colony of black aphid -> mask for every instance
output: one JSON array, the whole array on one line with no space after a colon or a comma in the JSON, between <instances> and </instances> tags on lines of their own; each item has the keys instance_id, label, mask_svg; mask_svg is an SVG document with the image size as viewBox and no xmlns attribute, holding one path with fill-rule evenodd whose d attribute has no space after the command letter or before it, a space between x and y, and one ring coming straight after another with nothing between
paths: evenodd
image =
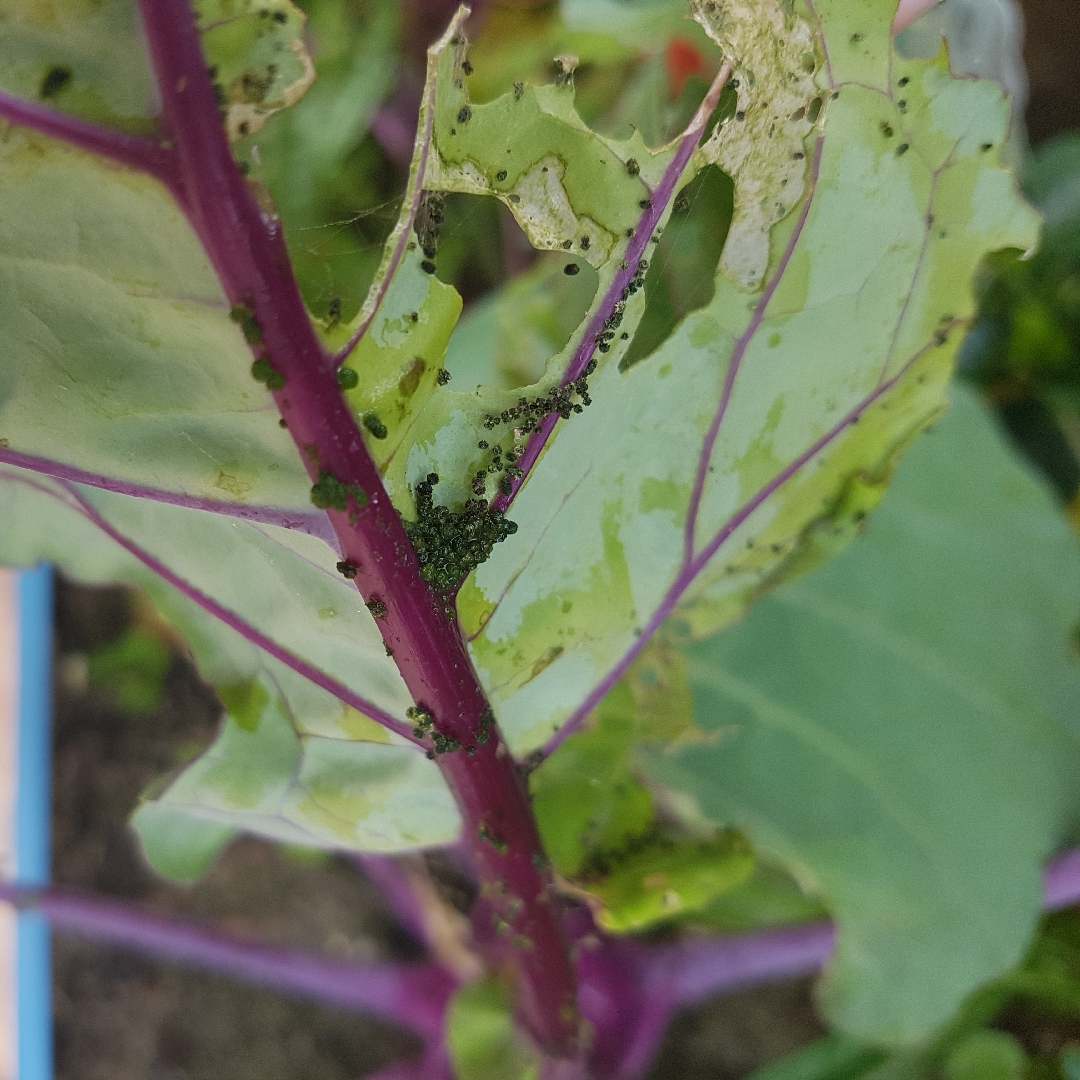
<instances>
[{"instance_id":1,"label":"colony of black aphid","mask_svg":"<svg viewBox=\"0 0 1080 1080\"><path fill-rule=\"evenodd\" d=\"M468 500L461 512L455 512L444 506L435 505L432 496L433 488L440 481L437 474L431 473L413 489L418 518L404 524L418 558L421 576L439 593L455 589L467 574L489 557L495 544L517 531L517 523L507 520L501 512L489 509L484 499Z\"/></svg>"}]
</instances>

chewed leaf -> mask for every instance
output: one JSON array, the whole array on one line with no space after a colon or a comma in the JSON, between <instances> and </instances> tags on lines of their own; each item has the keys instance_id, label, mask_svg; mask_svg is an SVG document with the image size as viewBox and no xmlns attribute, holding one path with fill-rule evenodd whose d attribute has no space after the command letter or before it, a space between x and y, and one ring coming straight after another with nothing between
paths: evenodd
<instances>
[{"instance_id":1,"label":"chewed leaf","mask_svg":"<svg viewBox=\"0 0 1080 1080\"><path fill-rule=\"evenodd\" d=\"M624 371L602 366L589 386L596 406L573 418L550 445L512 506L519 533L478 568L459 596L459 611L478 670L514 751L524 754L543 744L569 715L581 719L640 646L640 636L667 621L672 633L706 634L739 617L754 599L784 576L803 571L852 536L886 486L898 454L941 408L959 330L971 316L970 276L985 250L1033 245L1038 222L995 155L1007 129L1008 106L996 84L950 78L945 61L889 63L887 2L844 6L836 27L820 6L815 43L827 73L846 69L851 36L860 35L858 83L835 81L819 120L822 135L805 149L811 165L804 202L773 229L765 288L754 296L718 273L713 301L684 320L660 348Z\"/></svg>"},{"instance_id":2,"label":"chewed leaf","mask_svg":"<svg viewBox=\"0 0 1080 1080\"><path fill-rule=\"evenodd\" d=\"M257 132L271 113L297 103L314 80L315 70L302 38L305 15L288 0L198 0L195 6L205 54L209 63L230 139L235 140Z\"/></svg>"},{"instance_id":3,"label":"chewed leaf","mask_svg":"<svg viewBox=\"0 0 1080 1080\"><path fill-rule=\"evenodd\" d=\"M130 0L66 0L61 4L42 4L26 0L13 0L0 9L0 89L94 121L135 132L150 132L160 106L139 21L137 5Z\"/></svg>"},{"instance_id":4,"label":"chewed leaf","mask_svg":"<svg viewBox=\"0 0 1080 1080\"><path fill-rule=\"evenodd\" d=\"M329 341L338 347L369 331L344 361L360 378L350 398L370 449L385 470L385 482L397 508L409 519L417 514L412 492L432 472L440 478L433 501L458 513L468 502L489 501L503 489L537 419L582 405L578 391L558 392L559 383L624 260L628 247L651 203L651 193L673 156L673 146L652 152L638 137L619 143L592 132L575 112L572 77L544 86L520 85L490 103L471 104L463 83L467 44L460 29L461 14L429 52L427 78L409 184L398 223L388 239L382 263L356 321L335 330ZM431 278L437 267L442 191L494 196L507 205L535 247L563 253L568 276L595 266L598 286L565 345L529 362L529 384L513 391L485 385L465 392L435 381L459 308L454 292ZM644 307L636 277L618 309L622 339L610 345L611 360L623 354Z\"/></svg>"},{"instance_id":5,"label":"chewed leaf","mask_svg":"<svg viewBox=\"0 0 1080 1080\"><path fill-rule=\"evenodd\" d=\"M719 125L698 151L699 162L714 164L735 179L735 210L720 265L733 280L749 289L761 288L769 261L771 228L797 207L803 197L808 165L804 144L824 104L815 84L816 54L810 25L780 0L693 0L692 15L733 62L733 85L738 95L735 122Z\"/></svg>"}]
</instances>

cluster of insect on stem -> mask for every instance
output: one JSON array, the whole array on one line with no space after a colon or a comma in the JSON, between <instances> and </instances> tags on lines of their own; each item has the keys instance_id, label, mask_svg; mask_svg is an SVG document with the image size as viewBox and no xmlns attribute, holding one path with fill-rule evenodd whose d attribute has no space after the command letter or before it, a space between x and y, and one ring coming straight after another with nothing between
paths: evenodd
<instances>
[{"instance_id":1,"label":"cluster of insect on stem","mask_svg":"<svg viewBox=\"0 0 1080 1080\"><path fill-rule=\"evenodd\" d=\"M432 714L422 706L412 706L406 712L406 716L414 725L412 734L417 740L426 737L431 737L433 749L428 752L428 757L433 758L437 755L456 752L461 749L461 742L457 739L443 734L436 729ZM475 748L469 748L474 754Z\"/></svg>"},{"instance_id":2,"label":"cluster of insect on stem","mask_svg":"<svg viewBox=\"0 0 1080 1080\"><path fill-rule=\"evenodd\" d=\"M626 304L630 297L643 288L645 284L645 277L649 264L646 259L641 259L630 281L623 289L611 315L607 318L603 326L594 339L599 352L604 353L608 352L624 317Z\"/></svg>"},{"instance_id":3,"label":"cluster of insect on stem","mask_svg":"<svg viewBox=\"0 0 1080 1080\"><path fill-rule=\"evenodd\" d=\"M468 500L461 512L450 511L449 507L434 505L433 489L440 482L437 474L431 473L413 489L418 516L415 521L405 521L405 527L420 563L420 574L436 592L444 593L456 588L469 572L489 557L495 545L517 531L517 524L506 519L501 512L489 509L484 500Z\"/></svg>"},{"instance_id":4,"label":"cluster of insect on stem","mask_svg":"<svg viewBox=\"0 0 1080 1080\"><path fill-rule=\"evenodd\" d=\"M368 495L360 485L343 483L327 469L320 469L316 483L312 486L310 494L311 501L318 509L332 509L343 512L348 509L348 499L352 499L358 508L362 508L368 504Z\"/></svg>"},{"instance_id":5,"label":"cluster of insect on stem","mask_svg":"<svg viewBox=\"0 0 1080 1080\"><path fill-rule=\"evenodd\" d=\"M556 414L566 421L574 414L580 414L590 402L588 379L595 370L596 362L594 357L578 379L552 388L547 394L532 398L520 397L516 405L502 411L498 414L489 414L485 417L484 428L492 430L501 425L512 424L517 434L526 435L538 429L547 416ZM580 401L574 401L575 395Z\"/></svg>"}]
</instances>

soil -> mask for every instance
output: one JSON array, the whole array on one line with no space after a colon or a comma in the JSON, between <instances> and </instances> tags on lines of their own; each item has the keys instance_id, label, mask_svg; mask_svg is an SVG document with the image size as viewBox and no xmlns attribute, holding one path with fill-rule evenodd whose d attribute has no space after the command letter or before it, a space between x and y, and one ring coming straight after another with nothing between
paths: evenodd
<instances>
[{"instance_id":1,"label":"soil","mask_svg":"<svg viewBox=\"0 0 1080 1080\"><path fill-rule=\"evenodd\" d=\"M122 633L128 619L128 598L121 590L79 588L60 582L57 595L57 676L55 726L53 862L56 882L210 921L256 937L358 958L410 958L416 950L360 870L346 858L303 860L252 838L234 842L195 887L165 884L147 869L126 821L144 787L213 736L218 711L212 694L183 660L175 659L167 677L165 701L154 713L135 717L122 712L107 696L87 690L80 679L85 653ZM58 934L54 935L54 1000L57 1080L356 1080L420 1048L409 1034L362 1016L295 1000ZM824 1030L812 1007L810 981L800 980L716 999L675 1018L649 1079L737 1080L819 1037ZM1028 121L1033 143L1080 124L1080 94L1074 43L1080 39L1080 5L1074 0L1022 0L1027 20L1026 51L1031 87Z\"/></svg>"}]
</instances>

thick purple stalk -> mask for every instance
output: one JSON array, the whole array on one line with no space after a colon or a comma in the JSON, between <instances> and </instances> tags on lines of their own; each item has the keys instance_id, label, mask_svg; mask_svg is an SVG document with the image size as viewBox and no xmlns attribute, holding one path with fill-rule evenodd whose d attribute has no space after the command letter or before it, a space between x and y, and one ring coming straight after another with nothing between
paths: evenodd
<instances>
[{"instance_id":1,"label":"thick purple stalk","mask_svg":"<svg viewBox=\"0 0 1080 1080\"><path fill-rule=\"evenodd\" d=\"M650 192L650 199L628 245L624 260L588 324L562 378L562 385L566 386L581 378L597 350L597 338L614 312L625 290L637 272L647 247L673 196L710 117L716 108L722 91L731 73L731 62L725 61L688 126L680 137L678 147L655 190ZM491 503L495 509L505 512L511 503L538 459L559 418L553 413L545 417L529 438L524 452L517 462L520 473L513 478L509 494L499 493Z\"/></svg>"},{"instance_id":2,"label":"thick purple stalk","mask_svg":"<svg viewBox=\"0 0 1080 1080\"><path fill-rule=\"evenodd\" d=\"M578 1031L574 975L536 828L520 778L498 732L458 630L452 608L421 579L416 556L338 386L334 362L317 340L292 274L278 219L260 208L233 161L221 124L191 8L185 0L141 0L141 10L189 214L232 304L250 308L262 338L256 349L286 381L274 396L313 481L328 477L349 490L347 509L328 511L345 559L358 569L355 584L378 615L378 625L415 701L431 715L438 731L468 748L436 759L461 810L467 843L483 880L492 891L505 932L519 944L517 964L520 1018L546 1050L555 1055L576 1054Z\"/></svg>"},{"instance_id":3,"label":"thick purple stalk","mask_svg":"<svg viewBox=\"0 0 1080 1080\"><path fill-rule=\"evenodd\" d=\"M0 462L54 478L161 503L206 511L307 533L336 545L336 537L324 513L316 510L295 512L265 506L240 504L177 493L135 484L83 470L58 462L0 447Z\"/></svg>"},{"instance_id":4,"label":"thick purple stalk","mask_svg":"<svg viewBox=\"0 0 1080 1080\"><path fill-rule=\"evenodd\" d=\"M53 888L38 892L1 884L0 899L18 906L32 906L43 912L54 930L67 931L87 939L130 947L158 957L234 976L244 981L310 997L326 1003L369 1012L415 1030L425 1038L439 1038L446 1003L457 982L443 967L434 964L358 963L243 939L200 924L159 915L133 906Z\"/></svg>"},{"instance_id":5,"label":"thick purple stalk","mask_svg":"<svg viewBox=\"0 0 1080 1080\"><path fill-rule=\"evenodd\" d=\"M27 127L44 134L106 157L137 170L150 174L168 187L180 199L174 160L167 146L154 140L117 131L94 124L57 110L18 98L0 91L0 116L13 124Z\"/></svg>"}]
</instances>

